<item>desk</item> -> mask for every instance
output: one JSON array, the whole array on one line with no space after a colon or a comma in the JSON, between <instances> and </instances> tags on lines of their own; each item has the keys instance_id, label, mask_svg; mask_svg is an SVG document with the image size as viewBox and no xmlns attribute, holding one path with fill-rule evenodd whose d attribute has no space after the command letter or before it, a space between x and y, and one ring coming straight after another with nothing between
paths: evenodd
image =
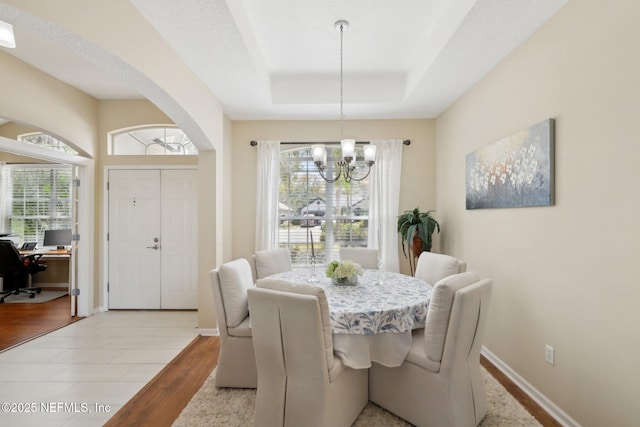
<instances>
[{"instance_id":1,"label":"desk","mask_svg":"<svg viewBox=\"0 0 640 427\"><path fill-rule=\"evenodd\" d=\"M20 250L19 253L24 256L27 255L36 255L49 256L53 255L69 257L72 251L65 249L63 250L40 250L24 251Z\"/></svg>"},{"instance_id":2,"label":"desk","mask_svg":"<svg viewBox=\"0 0 640 427\"><path fill-rule=\"evenodd\" d=\"M384 284L377 285L378 274L376 270L365 269L357 286L335 286L322 274L314 285L320 286L325 290L330 312L330 319L333 335L334 350L347 366L354 368L369 368L372 361L391 367L400 366L404 360L411 346L411 331L424 326L428 307L432 292L432 287L419 279L397 273L385 273ZM273 275L267 278L307 284L311 274L310 268L303 268ZM323 268L317 268L316 272L324 272Z\"/></svg>"},{"instance_id":3,"label":"desk","mask_svg":"<svg viewBox=\"0 0 640 427\"><path fill-rule=\"evenodd\" d=\"M69 263L71 252L70 250L36 250L32 251L20 251L20 255L40 255L40 261L44 262L48 265L48 269L32 276L32 285L36 285L42 287L46 287L68 289L70 278L70 263Z\"/></svg>"}]
</instances>

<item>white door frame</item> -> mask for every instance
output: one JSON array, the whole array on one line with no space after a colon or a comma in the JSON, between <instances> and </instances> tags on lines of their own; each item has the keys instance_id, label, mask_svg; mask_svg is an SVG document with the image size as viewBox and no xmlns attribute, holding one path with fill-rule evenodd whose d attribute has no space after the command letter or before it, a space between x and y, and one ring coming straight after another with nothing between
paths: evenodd
<instances>
[{"instance_id":1,"label":"white door frame","mask_svg":"<svg viewBox=\"0 0 640 427\"><path fill-rule=\"evenodd\" d=\"M103 257L101 262L102 270L102 274L100 286L102 290L102 305L99 311L109 311L108 305L109 297L107 286L109 275L108 267L109 263L109 255L107 235L108 230L109 214L108 210L109 204L107 186L109 174L109 170L123 170L127 169L136 170L175 170L184 169L197 170L197 165L111 165L104 166L103 177L102 231L100 239L102 243L102 249Z\"/></svg>"}]
</instances>

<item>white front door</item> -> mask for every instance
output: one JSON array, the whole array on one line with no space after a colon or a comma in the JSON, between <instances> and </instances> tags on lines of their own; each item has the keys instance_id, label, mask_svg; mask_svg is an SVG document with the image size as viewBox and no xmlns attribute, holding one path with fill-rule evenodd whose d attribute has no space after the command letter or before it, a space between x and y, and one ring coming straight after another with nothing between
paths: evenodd
<instances>
[{"instance_id":1,"label":"white front door","mask_svg":"<svg viewBox=\"0 0 640 427\"><path fill-rule=\"evenodd\" d=\"M165 309L197 309L197 175L195 170L163 170L161 177L161 210L162 214L161 227L162 244L161 255L161 307Z\"/></svg>"},{"instance_id":2,"label":"white front door","mask_svg":"<svg viewBox=\"0 0 640 427\"><path fill-rule=\"evenodd\" d=\"M109 307L113 309L126 308L149 309L196 309L197 303L197 175L195 170L110 170L109 175Z\"/></svg>"},{"instance_id":3,"label":"white front door","mask_svg":"<svg viewBox=\"0 0 640 427\"><path fill-rule=\"evenodd\" d=\"M160 217L160 170L110 170L109 175L109 229L108 233L109 251L109 308L118 309L160 309L160 236Z\"/></svg>"}]
</instances>

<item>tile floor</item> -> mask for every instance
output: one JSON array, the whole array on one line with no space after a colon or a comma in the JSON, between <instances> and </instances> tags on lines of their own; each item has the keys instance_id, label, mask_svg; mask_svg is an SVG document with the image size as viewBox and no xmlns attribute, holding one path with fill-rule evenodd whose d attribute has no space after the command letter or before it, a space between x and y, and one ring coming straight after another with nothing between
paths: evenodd
<instances>
[{"instance_id":1,"label":"tile floor","mask_svg":"<svg viewBox=\"0 0 640 427\"><path fill-rule=\"evenodd\" d=\"M193 311L110 311L92 316L9 350L0 353L0 426L101 426L113 415L189 343L196 336L197 313Z\"/></svg>"}]
</instances>

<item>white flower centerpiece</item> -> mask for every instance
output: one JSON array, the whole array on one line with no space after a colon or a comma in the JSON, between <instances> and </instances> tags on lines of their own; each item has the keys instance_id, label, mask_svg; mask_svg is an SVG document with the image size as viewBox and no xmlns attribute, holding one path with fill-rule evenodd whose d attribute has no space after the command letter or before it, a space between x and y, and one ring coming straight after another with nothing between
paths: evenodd
<instances>
[{"instance_id":1,"label":"white flower centerpiece","mask_svg":"<svg viewBox=\"0 0 640 427\"><path fill-rule=\"evenodd\" d=\"M336 261L332 261L328 266L326 272L326 276L331 278L333 284L343 286L355 286L358 282L358 276L363 274L363 271L360 265L350 260L345 260L340 262Z\"/></svg>"}]
</instances>

